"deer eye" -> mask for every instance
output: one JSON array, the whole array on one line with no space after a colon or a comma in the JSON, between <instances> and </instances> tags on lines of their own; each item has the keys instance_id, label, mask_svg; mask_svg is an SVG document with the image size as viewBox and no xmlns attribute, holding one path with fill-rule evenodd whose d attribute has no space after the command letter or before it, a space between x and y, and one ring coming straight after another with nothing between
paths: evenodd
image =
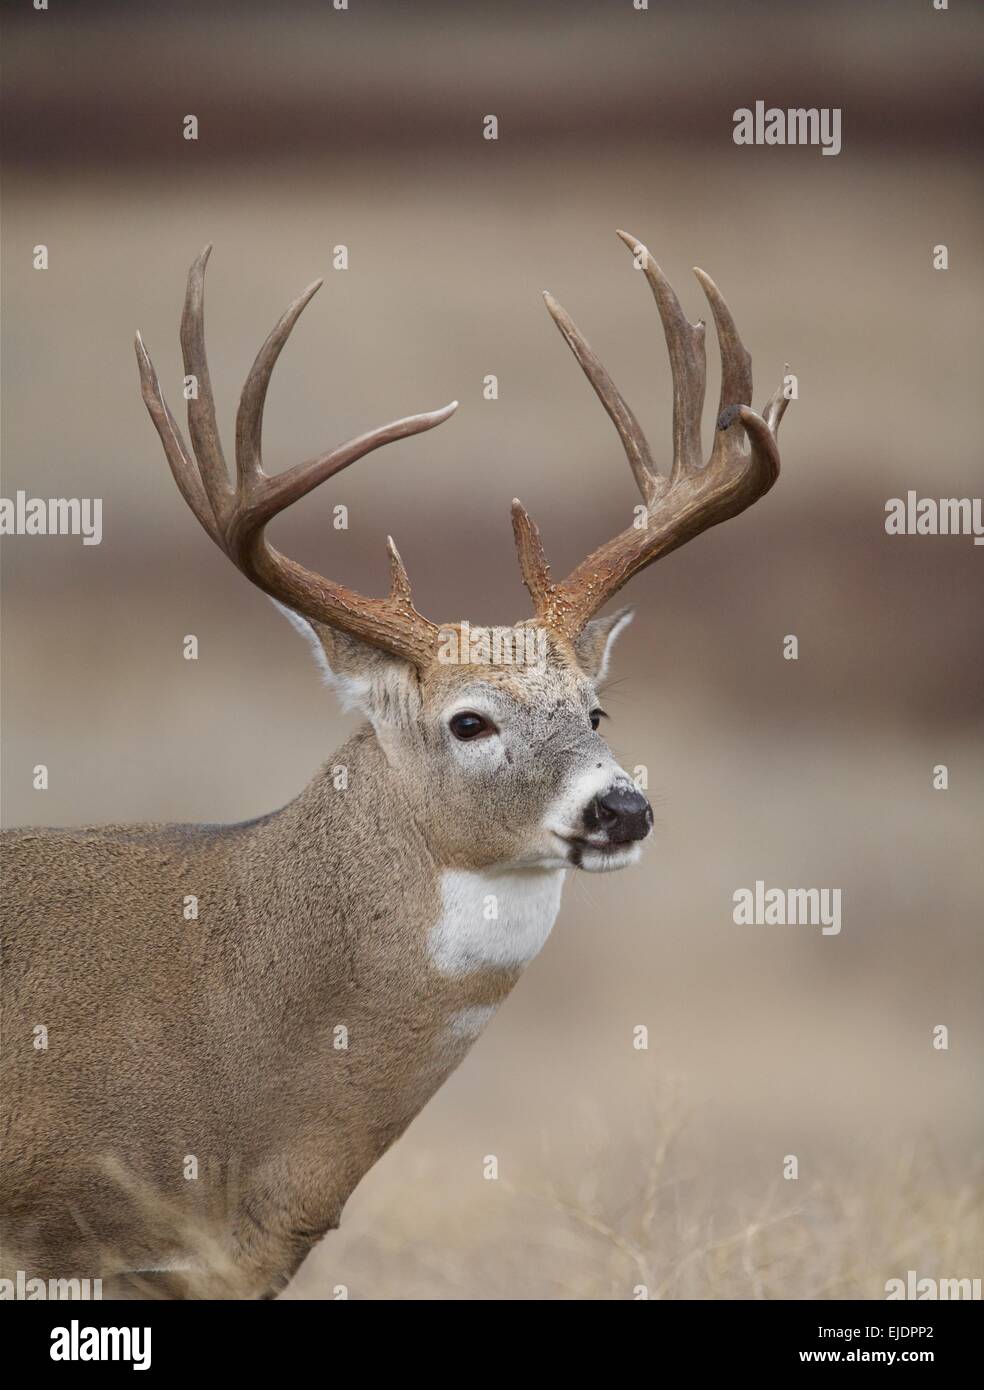
<instances>
[{"instance_id":1,"label":"deer eye","mask_svg":"<svg viewBox=\"0 0 984 1390\"><path fill-rule=\"evenodd\" d=\"M606 712L600 708L596 708L590 712L589 717L590 723L592 730L597 731L599 727L601 719L607 717Z\"/></svg>"},{"instance_id":2,"label":"deer eye","mask_svg":"<svg viewBox=\"0 0 984 1390\"><path fill-rule=\"evenodd\" d=\"M460 740L467 741L489 736L495 732L495 725L483 715L470 711L463 711L456 714L450 719L449 726L453 735Z\"/></svg>"}]
</instances>

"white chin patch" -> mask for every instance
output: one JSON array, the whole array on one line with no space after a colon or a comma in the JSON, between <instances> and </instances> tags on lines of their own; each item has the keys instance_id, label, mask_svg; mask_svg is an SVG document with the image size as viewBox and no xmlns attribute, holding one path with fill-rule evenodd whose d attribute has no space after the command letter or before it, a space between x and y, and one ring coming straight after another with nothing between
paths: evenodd
<instances>
[{"instance_id":1,"label":"white chin patch","mask_svg":"<svg viewBox=\"0 0 984 1390\"><path fill-rule=\"evenodd\" d=\"M563 882L563 864L559 864L553 873L539 868L494 871L446 870L441 874L442 915L429 934L429 947L433 962L443 975L458 976L486 969L523 968L543 947L558 913ZM480 1020L480 1013L466 1011L458 1020L459 1029Z\"/></svg>"},{"instance_id":2,"label":"white chin patch","mask_svg":"<svg viewBox=\"0 0 984 1390\"><path fill-rule=\"evenodd\" d=\"M637 862L641 854L643 841L636 841L629 845L604 849L588 845L577 845L571 846L568 858L572 866L590 872L607 872L619 870Z\"/></svg>"}]
</instances>

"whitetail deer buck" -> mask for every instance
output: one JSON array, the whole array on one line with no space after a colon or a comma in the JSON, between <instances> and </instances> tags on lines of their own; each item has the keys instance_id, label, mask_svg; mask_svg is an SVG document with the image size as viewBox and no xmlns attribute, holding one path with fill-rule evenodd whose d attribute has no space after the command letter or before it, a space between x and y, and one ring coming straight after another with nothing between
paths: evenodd
<instances>
[{"instance_id":1,"label":"whitetail deer buck","mask_svg":"<svg viewBox=\"0 0 984 1390\"><path fill-rule=\"evenodd\" d=\"M181 328L184 369L199 385L188 405L189 451L138 335L141 390L182 496L214 543L310 638L327 679L367 720L292 804L249 823L10 831L5 838L3 1226L8 1260L44 1278L168 1270L166 1293L271 1297L286 1284L314 1243L337 1222L348 1195L456 1066L547 937L557 913L566 869L615 870L634 861L652 825L651 809L600 737L597 686L626 613L593 616L636 572L709 527L736 515L770 489L780 471L776 432L787 402L778 390L761 416L751 411L751 362L717 287L698 269L715 320L722 358L721 412L709 463L701 463L700 421L705 385L704 324L690 324L664 274L633 237L618 233L642 265L663 322L673 378L673 461L668 477L658 472L640 425L574 323L549 295L546 305L616 428L646 505L646 526L632 525L591 554L562 583L551 580L537 529L518 500L512 510L519 563L537 615L511 629L486 629L461 662L441 659L462 624L434 625L414 609L406 570L390 539L390 595L366 599L277 553L263 533L277 513L371 450L442 423L456 406L395 421L274 477L261 468L261 423L272 368L318 281L293 302L261 348L242 391L236 425L236 484L230 482L218 435L204 342L203 293L207 249L191 266ZM534 631L540 661L497 661L491 638L524 641ZM48 1029L47 1051L31 1046L37 1024ZM184 920L186 896L198 898L198 921ZM347 787L337 786L329 765L348 767Z\"/></svg>"}]
</instances>

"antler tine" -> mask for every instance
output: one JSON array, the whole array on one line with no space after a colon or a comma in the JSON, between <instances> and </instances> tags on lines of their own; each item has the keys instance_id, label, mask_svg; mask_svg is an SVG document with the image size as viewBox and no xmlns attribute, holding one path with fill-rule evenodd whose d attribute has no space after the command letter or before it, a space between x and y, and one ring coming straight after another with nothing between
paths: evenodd
<instances>
[{"instance_id":1,"label":"antler tine","mask_svg":"<svg viewBox=\"0 0 984 1390\"><path fill-rule=\"evenodd\" d=\"M694 273L710 304L718 337L722 363L721 391L719 401L719 414L729 406L737 404L751 405L752 381L752 359L742 342L730 310L713 279L698 267L694 267Z\"/></svg>"},{"instance_id":2,"label":"antler tine","mask_svg":"<svg viewBox=\"0 0 984 1390\"><path fill-rule=\"evenodd\" d=\"M193 449L198 462L204 487L217 522L221 525L224 513L232 499L231 486L218 432L204 337L204 290L205 272L212 248L211 242L202 251L193 263L189 273L180 330L180 336L185 374L195 378L196 387L188 399L188 424Z\"/></svg>"},{"instance_id":3,"label":"antler tine","mask_svg":"<svg viewBox=\"0 0 984 1390\"><path fill-rule=\"evenodd\" d=\"M237 412L235 448L239 488L263 475L261 446L263 417L267 393L273 369L286 342L301 313L324 282L319 278L305 289L290 305L268 336L256 357L243 387Z\"/></svg>"},{"instance_id":4,"label":"antler tine","mask_svg":"<svg viewBox=\"0 0 984 1390\"><path fill-rule=\"evenodd\" d=\"M434 411L401 418L359 436L338 447L272 476L261 473L258 486L255 482L246 494L250 502L241 509L236 518L235 533L237 537L264 525L278 513L302 498L327 479L381 446L432 429L450 417L459 405L455 401Z\"/></svg>"},{"instance_id":5,"label":"antler tine","mask_svg":"<svg viewBox=\"0 0 984 1390\"><path fill-rule=\"evenodd\" d=\"M716 432L712 456L741 456L743 449L740 428L732 428L731 424L737 417L736 411L729 419L729 425L721 426L726 413L732 407L741 405L750 406L752 393L752 358L741 341L731 312L711 277L695 266L694 273L709 302L714 320L720 349L722 369L718 414L718 428Z\"/></svg>"},{"instance_id":6,"label":"antler tine","mask_svg":"<svg viewBox=\"0 0 984 1390\"><path fill-rule=\"evenodd\" d=\"M261 453L262 418L271 372L298 317L322 282L313 283L291 304L259 351L241 394L236 427L237 485L232 491L219 438L204 345L203 287L210 246L193 263L189 275L181 337L186 373L197 376L198 400L189 402L189 424L194 454L189 451L165 401L154 368L139 335L136 344L143 398L160 436L178 488L204 528L247 577L266 592L309 619L331 625L422 667L433 658L438 628L414 609L408 576L391 537L388 541L391 583L386 599L370 599L308 570L278 552L264 537L265 526L274 516L334 474L383 444L431 429L449 417L458 406L456 401L438 410L398 419L272 477L263 472Z\"/></svg>"},{"instance_id":7,"label":"antler tine","mask_svg":"<svg viewBox=\"0 0 984 1390\"><path fill-rule=\"evenodd\" d=\"M200 523L213 540L221 544L212 508L203 486L197 466L189 452L180 429L165 400L156 371L139 331L134 339L141 384L141 395L159 435L175 481L186 502Z\"/></svg>"},{"instance_id":8,"label":"antler tine","mask_svg":"<svg viewBox=\"0 0 984 1390\"><path fill-rule=\"evenodd\" d=\"M243 546L248 545L253 532L330 477L382 445L432 428L447 419L457 406L457 401L435 411L398 419L271 477L262 468L262 426L266 397L273 369L287 340L303 310L324 283L321 278L310 285L290 305L266 339L251 368L241 394L236 423L236 456L239 499L230 536L234 560Z\"/></svg>"},{"instance_id":9,"label":"antler tine","mask_svg":"<svg viewBox=\"0 0 984 1390\"><path fill-rule=\"evenodd\" d=\"M713 281L701 271L696 272L711 305L722 354L722 383L717 435L708 465L701 466L700 423L706 375L703 323L690 325L671 286L643 244L621 230L618 235L640 260L660 312L669 351L674 393L672 470L668 480L657 474L639 427L601 365L561 307L548 298L548 307L618 429L638 480L641 460L654 488L646 496L646 516L595 550L562 582L552 583L537 529L520 503L513 502L513 523L520 566L541 623L573 642L589 619L636 573L708 528L740 513L772 487L781 468L775 433L788 403L782 386L768 402L763 419L751 409L751 360L741 341L729 309ZM748 455L741 448L742 429L750 442Z\"/></svg>"},{"instance_id":10,"label":"antler tine","mask_svg":"<svg viewBox=\"0 0 984 1390\"><path fill-rule=\"evenodd\" d=\"M785 378L768 401L762 413L765 420L771 432L777 436L779 426L789 403L789 398L785 393ZM788 362L785 366L785 374L790 370Z\"/></svg>"},{"instance_id":11,"label":"antler tine","mask_svg":"<svg viewBox=\"0 0 984 1390\"><path fill-rule=\"evenodd\" d=\"M549 606L551 587L548 564L542 545L538 528L519 499L513 499L511 509L514 535L522 577L538 614L545 612Z\"/></svg>"},{"instance_id":12,"label":"antler tine","mask_svg":"<svg viewBox=\"0 0 984 1390\"><path fill-rule=\"evenodd\" d=\"M634 414L623 398L606 370L569 315L550 293L545 291L544 299L549 312L616 428L641 494L648 505L654 500L659 490L659 477L646 437Z\"/></svg>"},{"instance_id":13,"label":"antler tine","mask_svg":"<svg viewBox=\"0 0 984 1390\"><path fill-rule=\"evenodd\" d=\"M389 558L390 578L390 599L399 600L412 605L412 594L409 578L404 564L392 536L387 536L387 549Z\"/></svg>"},{"instance_id":14,"label":"antler tine","mask_svg":"<svg viewBox=\"0 0 984 1390\"><path fill-rule=\"evenodd\" d=\"M655 299L663 326L670 362L673 387L673 461L669 482L675 483L682 472L692 472L702 467L701 421L706 379L706 359L703 322L691 324L684 313L676 293L645 245L630 234L620 230L616 233L640 262Z\"/></svg>"}]
</instances>

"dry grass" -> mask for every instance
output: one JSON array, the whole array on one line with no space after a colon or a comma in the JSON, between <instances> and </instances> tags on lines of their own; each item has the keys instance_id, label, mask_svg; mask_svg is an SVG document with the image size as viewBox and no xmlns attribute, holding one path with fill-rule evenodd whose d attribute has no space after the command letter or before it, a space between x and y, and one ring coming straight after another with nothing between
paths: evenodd
<instances>
[{"instance_id":1,"label":"dry grass","mask_svg":"<svg viewBox=\"0 0 984 1390\"><path fill-rule=\"evenodd\" d=\"M354 1196L338 1230L319 1244L282 1297L287 1299L586 1300L883 1299L887 1280L914 1271L933 1278L981 1278L984 1246L984 1169L954 1178L931 1143L840 1172L832 1162L823 1179L787 1181L774 1175L757 1190L749 1187L747 1170L711 1169L694 1150L689 1117L675 1088L633 1129L616 1129L600 1115L573 1117L563 1153L544 1141L537 1161L499 1160L512 1174L455 1185L443 1151L391 1158L385 1181L370 1179ZM126 1264L102 1246L105 1297L237 1299L255 1297L255 1289L232 1260L220 1227L208 1227L113 1164L107 1167L122 1199L134 1204L151 1244L186 1252L193 1267L183 1274L111 1275ZM23 1267L7 1249L5 1264Z\"/></svg>"},{"instance_id":2,"label":"dry grass","mask_svg":"<svg viewBox=\"0 0 984 1390\"><path fill-rule=\"evenodd\" d=\"M355 1198L338 1231L318 1247L284 1296L298 1298L362 1297L386 1299L884 1299L886 1281L913 1268L932 1277L980 1276L984 1241L984 1174L952 1180L928 1145L876 1165L807 1182L775 1179L754 1193L741 1184L725 1191L686 1152L687 1121L678 1102L663 1107L662 1119L631 1134L612 1134L600 1121L563 1155L544 1151L540 1162L510 1179L485 1180L451 1196L437 1158L421 1158L403 1185L391 1184L369 1202Z\"/></svg>"}]
</instances>

